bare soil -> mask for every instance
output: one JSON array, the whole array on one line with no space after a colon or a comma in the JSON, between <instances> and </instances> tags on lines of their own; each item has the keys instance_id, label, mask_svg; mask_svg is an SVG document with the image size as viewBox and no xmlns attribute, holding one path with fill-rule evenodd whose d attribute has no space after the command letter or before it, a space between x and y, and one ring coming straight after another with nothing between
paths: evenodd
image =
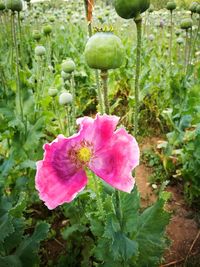
<instances>
[{"instance_id":1,"label":"bare soil","mask_svg":"<svg viewBox=\"0 0 200 267\"><path fill-rule=\"evenodd\" d=\"M172 196L170 201L167 206L167 209L172 212L172 217L170 223L167 228L167 235L171 241L171 246L166 252L164 256L164 262L162 267L167 266L175 266L180 267L184 266L191 267L200 267L200 228L196 218L198 214L197 212L189 207L184 200L183 189L182 185L178 184L172 186L167 186L167 191L171 192ZM142 206L144 207L148 206L154 202L157 197L148 181L148 177L150 176L153 171L152 168L147 167L145 164L141 163L136 172L136 182L140 193L142 198ZM155 137L153 138L147 138L142 142L141 147L141 151L151 148L155 148L160 138Z\"/></svg>"}]
</instances>

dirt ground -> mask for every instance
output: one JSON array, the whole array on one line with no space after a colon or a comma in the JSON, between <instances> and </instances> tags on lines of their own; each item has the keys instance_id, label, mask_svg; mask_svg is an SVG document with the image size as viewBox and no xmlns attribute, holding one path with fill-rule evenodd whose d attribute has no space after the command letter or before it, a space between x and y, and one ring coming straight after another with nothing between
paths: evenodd
<instances>
[{"instance_id":1,"label":"dirt ground","mask_svg":"<svg viewBox=\"0 0 200 267\"><path fill-rule=\"evenodd\" d=\"M200 267L200 228L197 221L195 217L195 211L188 207L184 200L183 189L181 185L175 185L173 186L167 186L166 190L172 193L172 197L167 207L172 213L172 217L169 225L167 228L167 235L171 241L171 246L166 252L164 256L164 262L162 267L166 266L175 266L180 267L184 266L191 267ZM153 190L151 186L148 182L148 178L151 174L153 170L145 165L146 164L141 163L136 172L136 182L142 198L142 206L147 206L153 203L156 199L156 195ZM141 151L151 148L156 147L159 138L153 138L148 138L143 141L141 147Z\"/></svg>"}]
</instances>

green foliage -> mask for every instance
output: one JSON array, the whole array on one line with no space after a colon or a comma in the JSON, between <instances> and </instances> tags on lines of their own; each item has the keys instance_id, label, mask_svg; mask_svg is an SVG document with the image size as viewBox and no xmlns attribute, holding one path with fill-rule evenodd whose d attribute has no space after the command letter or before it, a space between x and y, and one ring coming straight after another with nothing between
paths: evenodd
<instances>
[{"instance_id":1,"label":"green foliage","mask_svg":"<svg viewBox=\"0 0 200 267\"><path fill-rule=\"evenodd\" d=\"M140 197L136 189L130 194L120 193L121 201L122 222L117 218L116 214L112 214L112 206L110 206L111 209L105 219L104 229L97 219L93 217L91 221L91 230L94 235L97 235L97 246L94 251L97 259L103 262L105 263L98 266L148 266L149 263L152 266L156 266L160 263L163 252L167 245L167 240L165 236L165 230L170 218L170 214L163 209L166 201L166 196L162 193L154 205L140 212Z\"/></svg>"},{"instance_id":2,"label":"green foliage","mask_svg":"<svg viewBox=\"0 0 200 267\"><path fill-rule=\"evenodd\" d=\"M62 61L72 57L76 65L74 73L76 101L76 117L96 114L98 107L95 72L85 64L84 51L87 40L87 26L85 22L83 1L52 1L50 3L32 4L32 8L20 13L20 29L15 15L15 27L19 52L19 64L16 63L17 55L13 40L10 14L6 11L0 14L2 20L0 32L0 138L0 208L0 267L15 267L47 265L61 267L123 266L130 267L158 266L161 261L163 252L168 243L163 231L169 221L169 215L165 210L164 205L169 195L162 195L154 205L144 210L140 209L140 197L136 190L130 194L120 193L121 205L121 213L116 211L114 189L104 183L99 185L98 192L90 177L88 188L82 192L74 202L52 212L47 212L39 200L34 181L37 160L43 157L43 144L52 141L60 132L65 135L69 123L66 115L67 109L58 104L59 95L64 91L71 91L71 77L66 81L62 80L61 71ZM159 148L159 154L150 152L144 154L144 161L155 170L149 180L161 182L170 177L185 184L185 195L190 204L198 203L200 194L199 189L199 156L200 136L199 132L200 110L200 93L198 79L200 72L198 49L199 45L198 37L189 74L186 76L183 68L184 46L176 44L176 39L173 40L172 63L173 74L169 72L168 52L169 12L162 11L147 13L143 19L143 40L139 103L140 117L139 134L166 134L166 140ZM133 130L132 115L135 104L133 75L135 70L136 36L131 23L119 19L114 12L110 1L99 1L95 5L92 25L112 24L116 35L121 38L126 50L125 64L118 69L109 71L109 100L111 113L121 117L121 123L129 128L130 134ZM53 240L61 244L57 258L44 260L45 255L52 256L48 251L48 242ZM33 54L37 44L46 48L46 55L39 59ZM181 11L174 16L174 34L178 28L184 13ZM42 251L38 255L40 242L46 238L49 226L51 222L51 234ZM18 91L16 82L19 77L23 115L18 105ZM47 37L39 30L48 24L52 29L52 33ZM152 2L156 10L166 6L166 0L158 1ZM197 32L196 22L197 15L193 14L193 37ZM53 98L48 93L50 88L55 88L59 94ZM37 29L41 38L39 42L34 39L33 32ZM155 39L150 42L148 34L153 34ZM159 26L161 18L164 22L164 27ZM71 133L77 131L70 126ZM70 119L72 109L69 106ZM184 39L184 35L181 31L180 36ZM177 1L179 6L183 1ZM48 223L40 221L45 219Z\"/></svg>"},{"instance_id":3,"label":"green foliage","mask_svg":"<svg viewBox=\"0 0 200 267\"><path fill-rule=\"evenodd\" d=\"M181 171L185 182L185 193L188 200L190 204L193 203L199 204L200 190L200 179L199 181L200 173L199 165L200 161L200 125L198 125L196 129L192 131L186 133L184 138L184 142L181 155L181 159L183 166Z\"/></svg>"},{"instance_id":4,"label":"green foliage","mask_svg":"<svg viewBox=\"0 0 200 267\"><path fill-rule=\"evenodd\" d=\"M26 206L26 198L27 196L23 191L20 195L18 201L14 207L10 198L1 192L0 197L0 262L2 267L10 267L14 266L16 267L35 266L39 261L38 253L40 242L46 238L49 229L49 225L47 223L43 222L38 223L35 228L34 233L30 235L25 234L26 226L25 219L23 216Z\"/></svg>"},{"instance_id":5,"label":"green foliage","mask_svg":"<svg viewBox=\"0 0 200 267\"><path fill-rule=\"evenodd\" d=\"M147 150L144 151L142 155L142 159L147 166L151 168L152 168L152 173L148 178L149 182L153 184L154 183L159 182L157 183L161 183L165 181L169 178L170 174L170 173L174 171L174 169L172 165L171 164L169 169L169 164L168 162L168 166L165 166L164 162L162 162L162 160L159 155L159 154L152 150L147 149Z\"/></svg>"}]
</instances>

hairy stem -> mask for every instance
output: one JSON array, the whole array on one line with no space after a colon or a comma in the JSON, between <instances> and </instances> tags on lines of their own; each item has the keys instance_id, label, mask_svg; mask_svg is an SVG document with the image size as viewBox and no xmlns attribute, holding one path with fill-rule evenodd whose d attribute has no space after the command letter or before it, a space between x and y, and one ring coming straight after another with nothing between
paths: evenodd
<instances>
[{"instance_id":1,"label":"hairy stem","mask_svg":"<svg viewBox=\"0 0 200 267\"><path fill-rule=\"evenodd\" d=\"M72 120L73 130L75 130L76 126L76 99L75 88L75 84L74 75L72 72L71 83L71 88L73 101L72 106L72 115L73 113Z\"/></svg>"},{"instance_id":2,"label":"hairy stem","mask_svg":"<svg viewBox=\"0 0 200 267\"><path fill-rule=\"evenodd\" d=\"M187 62L188 48L188 30L186 30L186 34L185 49L185 57L184 68L185 73L187 69Z\"/></svg>"},{"instance_id":3,"label":"hairy stem","mask_svg":"<svg viewBox=\"0 0 200 267\"><path fill-rule=\"evenodd\" d=\"M172 45L173 31L173 12L171 9L170 14L170 33L169 48L169 53L170 67L170 73L172 70Z\"/></svg>"},{"instance_id":4,"label":"hairy stem","mask_svg":"<svg viewBox=\"0 0 200 267\"><path fill-rule=\"evenodd\" d=\"M102 85L104 100L104 110L106 114L109 114L110 111L108 97L108 72L107 70L105 71L102 70L101 73Z\"/></svg>"},{"instance_id":5,"label":"hairy stem","mask_svg":"<svg viewBox=\"0 0 200 267\"><path fill-rule=\"evenodd\" d=\"M135 106L134 123L134 132L136 138L138 131L138 126L139 108L139 82L140 74L141 56L141 51L142 39L141 41L142 33L142 19L140 15L134 19L135 23L136 23L137 33L137 48L136 61L136 65L135 82Z\"/></svg>"},{"instance_id":6,"label":"hairy stem","mask_svg":"<svg viewBox=\"0 0 200 267\"><path fill-rule=\"evenodd\" d=\"M11 16L12 22L13 38L15 51L16 57L16 89L16 102L18 109L19 109L22 121L23 121L23 109L22 98L20 84L20 79L19 62L19 54L17 38L15 27L15 19L14 14L13 12Z\"/></svg>"},{"instance_id":7,"label":"hairy stem","mask_svg":"<svg viewBox=\"0 0 200 267\"><path fill-rule=\"evenodd\" d=\"M115 190L115 206L116 204L115 209L115 213L120 225L121 230L123 231L123 217L122 213L121 204L120 194L118 190Z\"/></svg>"},{"instance_id":8,"label":"hairy stem","mask_svg":"<svg viewBox=\"0 0 200 267\"><path fill-rule=\"evenodd\" d=\"M70 132L71 126L69 112L69 105L64 106L66 107L66 112L67 124L66 122L67 128L67 132L69 133L67 133L69 137L71 134L71 130Z\"/></svg>"},{"instance_id":9,"label":"hairy stem","mask_svg":"<svg viewBox=\"0 0 200 267\"><path fill-rule=\"evenodd\" d=\"M99 186L98 182L94 173L92 172L93 179L94 183L95 190L97 201L97 205L99 210L102 217L103 218L105 217L105 213L103 204L100 193Z\"/></svg>"}]
</instances>

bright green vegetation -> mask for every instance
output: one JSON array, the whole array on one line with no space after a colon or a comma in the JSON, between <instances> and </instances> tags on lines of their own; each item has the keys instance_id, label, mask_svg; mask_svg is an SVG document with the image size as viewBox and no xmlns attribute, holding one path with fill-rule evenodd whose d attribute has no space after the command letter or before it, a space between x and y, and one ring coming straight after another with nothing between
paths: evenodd
<instances>
[{"instance_id":1,"label":"bright green vegetation","mask_svg":"<svg viewBox=\"0 0 200 267\"><path fill-rule=\"evenodd\" d=\"M98 100L98 74L86 64L84 50L89 37L83 1L72 1L51 7L47 4L36 4L24 11L16 13L5 11L0 0L0 155L0 266L6 267L65 266L143 267L147 266L156 267L162 262L163 252L169 243L165 235L165 229L170 219L170 214L163 208L170 195L163 191L154 205L143 210L140 206L140 197L136 187L131 194L120 193L123 216L121 225L111 203L114 196L112 188L106 186L100 182L95 183L90 175L89 187L84 191L71 203L49 212L39 199L34 182L37 160L42 159L44 143L51 142L59 134L70 135L76 133L75 118L87 115L92 116L100 110ZM171 63L169 57L170 13L166 8L158 11L142 13L142 47L140 51L141 63L138 102L138 127L137 132L138 142L146 135L162 135L166 141L159 146L159 157L154 157L151 153L145 156L158 171L151 181L161 183L166 180L183 183L186 202L191 205L199 203L200 193L200 68L199 34L200 14L194 13L192 17L193 25L192 32L180 29L181 20L191 18L190 11L181 10L177 8L173 12L173 27L171 47ZM118 61L111 64L107 81L109 106L110 113L121 117L121 122L132 134L134 129L133 120L135 105L134 87L135 83L134 77L136 62L136 28L133 20L124 20L116 14L114 7L100 5L95 6L93 26L112 25L115 35L121 39L125 50L125 55L117 45ZM48 242L61 239L66 241L55 259L51 258L47 252ZM112 70L117 64L120 68ZM59 98L64 93L64 100ZM99 202L99 194L103 202ZM158 177L164 171L165 175Z\"/></svg>"}]
</instances>

